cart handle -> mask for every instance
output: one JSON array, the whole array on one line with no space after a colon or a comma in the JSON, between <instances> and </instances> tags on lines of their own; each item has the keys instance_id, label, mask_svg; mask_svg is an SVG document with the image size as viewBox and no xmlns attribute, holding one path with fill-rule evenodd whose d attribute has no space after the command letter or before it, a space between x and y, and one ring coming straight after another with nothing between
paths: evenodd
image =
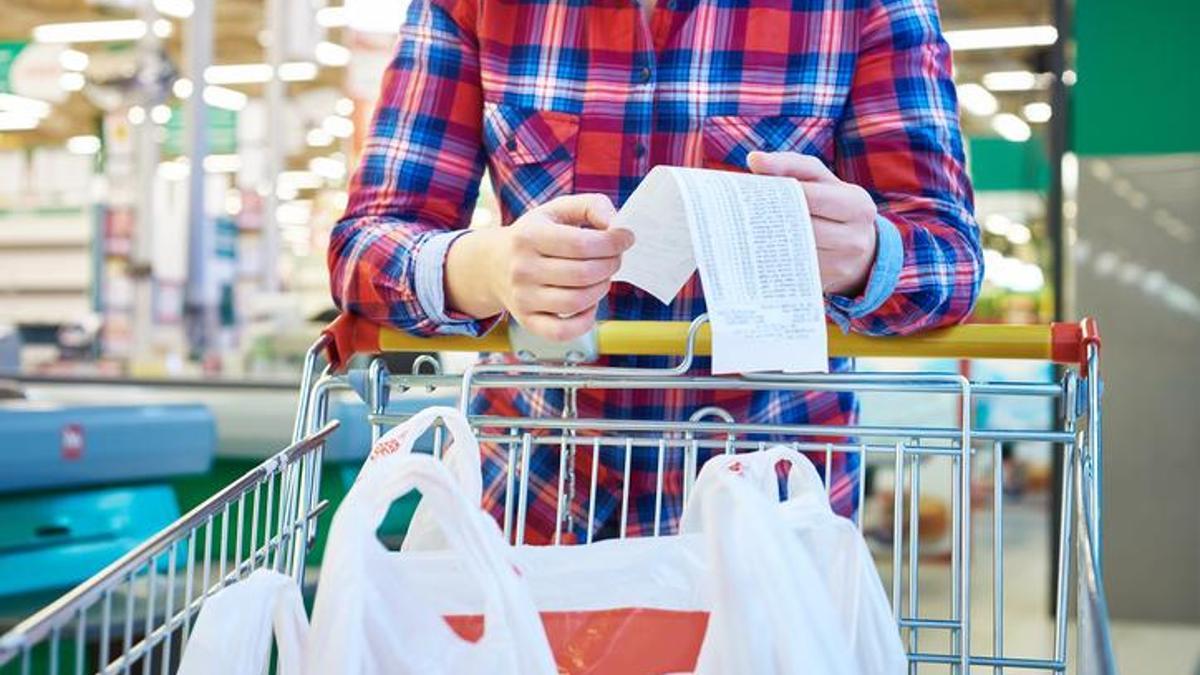
<instances>
[{"instance_id":1,"label":"cart handle","mask_svg":"<svg viewBox=\"0 0 1200 675\"><path fill-rule=\"evenodd\" d=\"M956 326L910 336L872 337L829 330L828 349L831 356L864 357L987 358L1045 360L1060 364L1077 365L1085 372L1089 346L1100 347L1100 334L1094 318L1086 318L1079 322L1053 323L1047 325L975 324ZM458 336L417 337L392 328L384 327L344 312L324 329L327 356L334 369L340 369L356 354L445 351L511 352L512 348L508 332L500 326L481 338ZM686 322L660 321L600 321L595 329L598 355L640 355L685 356L690 325ZM695 356L711 355L711 326L701 325L695 343Z\"/></svg>"}]
</instances>

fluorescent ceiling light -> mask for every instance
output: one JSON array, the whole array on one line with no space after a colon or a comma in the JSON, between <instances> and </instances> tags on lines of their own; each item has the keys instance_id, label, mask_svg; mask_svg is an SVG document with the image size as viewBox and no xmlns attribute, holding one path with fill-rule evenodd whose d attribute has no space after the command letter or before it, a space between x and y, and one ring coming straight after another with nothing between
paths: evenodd
<instances>
[{"instance_id":1,"label":"fluorescent ceiling light","mask_svg":"<svg viewBox=\"0 0 1200 675\"><path fill-rule=\"evenodd\" d=\"M34 129L40 124L41 117L23 112L0 112L0 131L21 131Z\"/></svg>"},{"instance_id":2,"label":"fluorescent ceiling light","mask_svg":"<svg viewBox=\"0 0 1200 675\"><path fill-rule=\"evenodd\" d=\"M187 78L180 78L175 81L172 86L172 91L175 96L182 100L188 99L192 94L194 90L194 86L191 80Z\"/></svg>"},{"instance_id":3,"label":"fluorescent ceiling light","mask_svg":"<svg viewBox=\"0 0 1200 675\"><path fill-rule=\"evenodd\" d=\"M135 106L130 107L127 113L127 120L133 125L137 126L145 122L147 114L143 107L135 105Z\"/></svg>"},{"instance_id":4,"label":"fluorescent ceiling light","mask_svg":"<svg viewBox=\"0 0 1200 675\"><path fill-rule=\"evenodd\" d=\"M345 9L347 17L347 24L351 29L362 32L394 35L398 33L403 23L406 2L385 2L378 0L345 0Z\"/></svg>"},{"instance_id":5,"label":"fluorescent ceiling light","mask_svg":"<svg viewBox=\"0 0 1200 675\"><path fill-rule=\"evenodd\" d=\"M210 173L236 173L241 169L242 163L240 157L235 154L215 154L206 156L203 163L205 172Z\"/></svg>"},{"instance_id":6,"label":"fluorescent ceiling light","mask_svg":"<svg viewBox=\"0 0 1200 675\"><path fill-rule=\"evenodd\" d=\"M1047 122L1051 119L1053 112L1052 107L1049 103L1041 102L1033 102L1026 104L1023 108L1023 114L1026 120L1032 123L1043 123Z\"/></svg>"},{"instance_id":7,"label":"fluorescent ceiling light","mask_svg":"<svg viewBox=\"0 0 1200 675\"><path fill-rule=\"evenodd\" d=\"M309 163L309 170L316 175L331 181L338 181L345 177L346 169L344 162L328 157L315 157Z\"/></svg>"},{"instance_id":8,"label":"fluorescent ceiling light","mask_svg":"<svg viewBox=\"0 0 1200 675\"><path fill-rule=\"evenodd\" d=\"M1005 236L1010 242L1017 245L1028 244L1032 237L1031 231L1026 225L1019 223L1012 223L1009 227Z\"/></svg>"},{"instance_id":9,"label":"fluorescent ceiling light","mask_svg":"<svg viewBox=\"0 0 1200 675\"><path fill-rule=\"evenodd\" d=\"M240 111L244 109L248 103L248 99L247 95L241 92L223 87L215 86L208 86L204 88L203 99L206 104L218 108L234 111Z\"/></svg>"},{"instance_id":10,"label":"fluorescent ceiling light","mask_svg":"<svg viewBox=\"0 0 1200 675\"><path fill-rule=\"evenodd\" d=\"M293 62L280 64L279 75L280 79L286 82L293 82L310 81L316 79L319 72L318 66L314 63L308 62Z\"/></svg>"},{"instance_id":11,"label":"fluorescent ceiling light","mask_svg":"<svg viewBox=\"0 0 1200 675\"><path fill-rule=\"evenodd\" d=\"M349 98L340 98L335 104L334 110L336 114L345 117L350 117L353 113L356 107L354 101Z\"/></svg>"},{"instance_id":12,"label":"fluorescent ceiling light","mask_svg":"<svg viewBox=\"0 0 1200 675\"><path fill-rule=\"evenodd\" d=\"M51 107L49 103L37 99L10 94L0 93L0 111L5 111L15 113L19 113L40 118L48 116L51 111Z\"/></svg>"},{"instance_id":13,"label":"fluorescent ceiling light","mask_svg":"<svg viewBox=\"0 0 1200 675\"><path fill-rule=\"evenodd\" d=\"M75 92L80 91L86 86L86 80L83 74L78 72L63 72L59 78L59 85L62 90L69 92Z\"/></svg>"},{"instance_id":14,"label":"fluorescent ceiling light","mask_svg":"<svg viewBox=\"0 0 1200 675\"><path fill-rule=\"evenodd\" d=\"M215 65L205 69L205 81L211 84L219 85L236 84L263 83L270 81L273 72L271 66L265 63L253 63L249 64Z\"/></svg>"},{"instance_id":15,"label":"fluorescent ceiling light","mask_svg":"<svg viewBox=\"0 0 1200 675\"><path fill-rule=\"evenodd\" d=\"M311 189L318 189L324 185L324 180L319 176L311 171L284 171L279 174L277 180L277 185L282 186L289 186L298 190Z\"/></svg>"},{"instance_id":16,"label":"fluorescent ceiling light","mask_svg":"<svg viewBox=\"0 0 1200 675\"><path fill-rule=\"evenodd\" d=\"M150 112L150 118L155 124L164 125L170 121L172 114L171 108L164 104L160 104L153 107Z\"/></svg>"},{"instance_id":17,"label":"fluorescent ceiling light","mask_svg":"<svg viewBox=\"0 0 1200 675\"><path fill-rule=\"evenodd\" d=\"M209 66L205 71L205 79L209 84L222 85L259 84L268 82L272 79L273 69L269 63L249 63ZM287 82L308 81L315 79L319 71L316 64L309 62L292 62L282 64L279 71L280 79Z\"/></svg>"},{"instance_id":18,"label":"fluorescent ceiling light","mask_svg":"<svg viewBox=\"0 0 1200 675\"><path fill-rule=\"evenodd\" d=\"M312 212L312 202L309 200L302 200L298 201L287 201L279 205L276 210L276 221L281 224L298 225L307 225L310 219Z\"/></svg>"},{"instance_id":19,"label":"fluorescent ceiling light","mask_svg":"<svg viewBox=\"0 0 1200 675\"><path fill-rule=\"evenodd\" d=\"M90 58L87 53L72 49L66 49L59 54L59 61L60 65L64 70L81 72L87 69L90 62Z\"/></svg>"},{"instance_id":20,"label":"fluorescent ceiling light","mask_svg":"<svg viewBox=\"0 0 1200 675\"><path fill-rule=\"evenodd\" d=\"M33 28L33 38L35 42L46 43L70 43L116 41L131 41L138 40L145 36L148 30L146 22L139 20L116 20L112 21L99 21L46 24Z\"/></svg>"},{"instance_id":21,"label":"fluorescent ceiling light","mask_svg":"<svg viewBox=\"0 0 1200 675\"><path fill-rule=\"evenodd\" d=\"M73 154L84 155L91 155L97 153L101 147L101 141L97 136L91 135L73 136L67 140L66 147L68 151Z\"/></svg>"},{"instance_id":22,"label":"fluorescent ceiling light","mask_svg":"<svg viewBox=\"0 0 1200 675\"><path fill-rule=\"evenodd\" d=\"M1034 72L1018 70L1019 71L999 71L987 73L982 77L982 83L988 89L994 91L1027 91L1042 88L1048 85L1046 78Z\"/></svg>"},{"instance_id":23,"label":"fluorescent ceiling light","mask_svg":"<svg viewBox=\"0 0 1200 675\"><path fill-rule=\"evenodd\" d=\"M971 83L958 85L957 89L959 102L963 109L974 115L981 116L986 116L994 114L1000 108L996 97L979 84Z\"/></svg>"},{"instance_id":24,"label":"fluorescent ceiling light","mask_svg":"<svg viewBox=\"0 0 1200 675\"><path fill-rule=\"evenodd\" d=\"M306 144L311 147L327 147L335 141L334 136L323 129L318 127L309 130L306 134Z\"/></svg>"},{"instance_id":25,"label":"fluorescent ceiling light","mask_svg":"<svg viewBox=\"0 0 1200 675\"><path fill-rule=\"evenodd\" d=\"M194 13L194 4L193 0L153 0L153 7L161 14L181 19L189 18Z\"/></svg>"},{"instance_id":26,"label":"fluorescent ceiling light","mask_svg":"<svg viewBox=\"0 0 1200 675\"><path fill-rule=\"evenodd\" d=\"M351 137L354 132L354 123L349 119L334 115L326 118L322 124L322 129L334 137L343 139Z\"/></svg>"},{"instance_id":27,"label":"fluorescent ceiling light","mask_svg":"<svg viewBox=\"0 0 1200 675\"><path fill-rule=\"evenodd\" d=\"M348 18L344 6L332 6L319 9L316 13L315 17L318 25L325 28L342 28L346 26L348 22Z\"/></svg>"},{"instance_id":28,"label":"fluorescent ceiling light","mask_svg":"<svg viewBox=\"0 0 1200 675\"><path fill-rule=\"evenodd\" d=\"M992 129L998 134L1005 139L1014 142L1023 142L1028 140L1031 136L1031 130L1028 124L1018 116L1010 113L999 113L992 118L991 123Z\"/></svg>"},{"instance_id":29,"label":"fluorescent ceiling light","mask_svg":"<svg viewBox=\"0 0 1200 675\"><path fill-rule=\"evenodd\" d=\"M1057 28L1049 25L1034 25L997 28L945 31L944 37L954 51L1042 46L1054 44L1058 38Z\"/></svg>"},{"instance_id":30,"label":"fluorescent ceiling light","mask_svg":"<svg viewBox=\"0 0 1200 675\"><path fill-rule=\"evenodd\" d=\"M329 67L345 67L350 61L351 57L351 53L349 49L341 45L328 41L324 41L317 44L314 50L314 55L317 62L321 65Z\"/></svg>"}]
</instances>

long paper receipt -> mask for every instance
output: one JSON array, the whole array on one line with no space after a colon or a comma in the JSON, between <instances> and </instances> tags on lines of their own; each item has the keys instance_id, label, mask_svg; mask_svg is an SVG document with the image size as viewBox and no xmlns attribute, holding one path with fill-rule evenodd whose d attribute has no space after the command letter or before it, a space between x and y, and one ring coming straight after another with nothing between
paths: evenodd
<instances>
[{"instance_id":1,"label":"long paper receipt","mask_svg":"<svg viewBox=\"0 0 1200 675\"><path fill-rule=\"evenodd\" d=\"M625 253L615 279L638 286L666 304L672 301L698 267L712 328L714 373L779 371L792 372L826 372L828 368L826 321L814 234L805 195L795 179L699 169L659 166L649 173L621 209L613 225L634 231L637 243Z\"/></svg>"}]
</instances>

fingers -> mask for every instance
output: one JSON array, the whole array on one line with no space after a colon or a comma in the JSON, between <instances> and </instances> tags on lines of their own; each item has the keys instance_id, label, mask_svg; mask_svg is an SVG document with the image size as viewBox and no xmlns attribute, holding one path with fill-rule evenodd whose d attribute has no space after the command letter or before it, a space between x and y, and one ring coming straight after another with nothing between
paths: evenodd
<instances>
[{"instance_id":1,"label":"fingers","mask_svg":"<svg viewBox=\"0 0 1200 675\"><path fill-rule=\"evenodd\" d=\"M541 255L567 259L586 260L618 257L633 244L633 233L625 229L614 229L610 230L592 229L564 224L550 220L544 220L527 229L528 243Z\"/></svg>"},{"instance_id":2,"label":"fingers","mask_svg":"<svg viewBox=\"0 0 1200 675\"><path fill-rule=\"evenodd\" d=\"M868 193L860 187L852 184L842 183L800 182L812 217L843 223L874 220L876 213L876 206Z\"/></svg>"},{"instance_id":3,"label":"fingers","mask_svg":"<svg viewBox=\"0 0 1200 675\"><path fill-rule=\"evenodd\" d=\"M524 281L535 282L551 286L570 288L583 288L609 280L619 269L621 261L620 257L601 258L584 260L561 258L541 257L518 272L524 277Z\"/></svg>"},{"instance_id":4,"label":"fingers","mask_svg":"<svg viewBox=\"0 0 1200 675\"><path fill-rule=\"evenodd\" d=\"M788 176L803 181L826 183L841 183L840 179L818 158L794 152L769 152L753 151L747 157L748 166L753 173L765 175Z\"/></svg>"},{"instance_id":5,"label":"fingers","mask_svg":"<svg viewBox=\"0 0 1200 675\"><path fill-rule=\"evenodd\" d=\"M551 286L540 286L531 288L521 296L513 309L520 314L545 313L560 316L574 316L597 305L609 290L609 282L605 281L585 288L567 288Z\"/></svg>"},{"instance_id":6,"label":"fingers","mask_svg":"<svg viewBox=\"0 0 1200 675\"><path fill-rule=\"evenodd\" d=\"M535 334L547 339L560 342L568 341L586 334L595 322L596 307L592 307L588 310L572 316L562 317L545 313L536 313L518 316L522 326Z\"/></svg>"},{"instance_id":7,"label":"fingers","mask_svg":"<svg viewBox=\"0 0 1200 675\"><path fill-rule=\"evenodd\" d=\"M560 196L542 205L538 208L556 222L567 225L586 226L603 230L608 229L611 221L617 212L610 199L604 194L580 194Z\"/></svg>"}]
</instances>

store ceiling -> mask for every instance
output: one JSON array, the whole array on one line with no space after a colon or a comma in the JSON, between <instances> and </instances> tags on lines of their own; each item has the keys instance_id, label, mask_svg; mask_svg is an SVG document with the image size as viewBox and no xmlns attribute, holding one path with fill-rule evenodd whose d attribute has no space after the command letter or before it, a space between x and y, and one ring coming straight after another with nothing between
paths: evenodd
<instances>
[{"instance_id":1,"label":"store ceiling","mask_svg":"<svg viewBox=\"0 0 1200 675\"><path fill-rule=\"evenodd\" d=\"M129 18L133 15L128 9L114 9L115 5L132 6L136 0L0 0L0 41L29 39L34 27L43 23ZM264 58L259 36L263 28L263 0L216 0L216 20L214 62L219 63L261 62ZM1052 23L1049 6L1044 0L941 0L944 27L948 30ZM35 132L0 133L0 147L59 142L72 135L95 132L97 108L82 93L71 94ZM1017 70L1041 70L1044 66L1046 48L961 51L956 56L956 75L960 82L979 81L986 72ZM1026 102L1047 99L1047 90L997 92L1002 110L1019 113ZM315 87L339 85L342 75L339 69L322 68L320 77L316 82L291 85L293 93ZM175 63L182 63L182 26L176 21L174 34L165 41L166 50ZM987 119L964 115L964 126L968 134L989 134ZM104 44L76 45L85 53L111 52L111 47ZM127 68L133 68L133 52L124 53ZM252 96L257 93L255 87L238 87Z\"/></svg>"}]
</instances>

